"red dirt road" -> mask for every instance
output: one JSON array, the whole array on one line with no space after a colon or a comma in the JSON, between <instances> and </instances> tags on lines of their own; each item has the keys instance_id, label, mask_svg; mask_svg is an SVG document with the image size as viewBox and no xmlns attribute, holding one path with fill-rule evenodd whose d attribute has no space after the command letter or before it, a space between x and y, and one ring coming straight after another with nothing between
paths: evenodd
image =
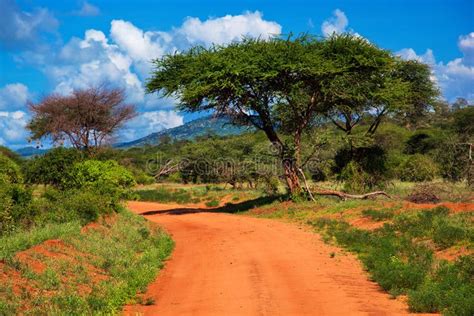
<instances>
[{"instance_id":1,"label":"red dirt road","mask_svg":"<svg viewBox=\"0 0 474 316\"><path fill-rule=\"evenodd\" d=\"M351 255L341 254L340 249L325 244L316 234L295 225L271 220L217 213L184 211L176 210L183 206L142 202L130 202L129 207L135 212L141 214L148 212L147 218L165 228L172 236L176 243L175 251L155 282L150 285L144 298L154 298L154 306L127 306L123 312L127 315L302 315L403 315L408 313L406 305L398 300L392 300L374 283L369 281L359 262ZM331 258L330 252L336 252L335 258Z\"/></svg>"}]
</instances>

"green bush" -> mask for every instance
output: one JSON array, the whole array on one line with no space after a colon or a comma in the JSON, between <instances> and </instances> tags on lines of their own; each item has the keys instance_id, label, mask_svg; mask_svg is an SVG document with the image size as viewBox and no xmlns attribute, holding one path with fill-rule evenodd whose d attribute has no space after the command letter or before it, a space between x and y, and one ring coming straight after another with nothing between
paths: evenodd
<instances>
[{"instance_id":1,"label":"green bush","mask_svg":"<svg viewBox=\"0 0 474 316\"><path fill-rule=\"evenodd\" d=\"M63 207L66 211L76 213L79 218L85 223L97 220L100 215L109 214L116 210L111 207L107 202L109 201L101 195L92 192L84 191L72 191L67 194L66 198L62 200Z\"/></svg>"},{"instance_id":2,"label":"green bush","mask_svg":"<svg viewBox=\"0 0 474 316\"><path fill-rule=\"evenodd\" d=\"M438 174L438 166L427 156L416 154L411 156L400 165L398 175L399 173L399 178L403 181L411 181L416 182L429 181L434 179Z\"/></svg>"},{"instance_id":3,"label":"green bush","mask_svg":"<svg viewBox=\"0 0 474 316\"><path fill-rule=\"evenodd\" d=\"M215 207L219 206L219 201L214 199L212 200L207 202L204 204L208 207Z\"/></svg>"},{"instance_id":4,"label":"green bush","mask_svg":"<svg viewBox=\"0 0 474 316\"><path fill-rule=\"evenodd\" d=\"M456 226L450 223L444 219L438 219L434 224L433 236L433 240L438 247L442 249L448 248L452 246L466 237L467 233L463 227Z\"/></svg>"},{"instance_id":5,"label":"green bush","mask_svg":"<svg viewBox=\"0 0 474 316\"><path fill-rule=\"evenodd\" d=\"M362 211L363 215L372 219L376 221L382 221L390 219L394 217L394 213L392 210L388 209L375 210L371 209L366 209Z\"/></svg>"},{"instance_id":6,"label":"green bush","mask_svg":"<svg viewBox=\"0 0 474 316\"><path fill-rule=\"evenodd\" d=\"M439 266L435 273L425 280L423 284L416 289L408 292L408 303L411 311L416 312L441 312L446 315L469 316L474 314L474 284L472 279L474 274L474 261L472 256L464 256L457 259L453 264L445 261Z\"/></svg>"},{"instance_id":7,"label":"green bush","mask_svg":"<svg viewBox=\"0 0 474 316\"><path fill-rule=\"evenodd\" d=\"M22 183L23 179L20 168L13 160L4 155L0 153L0 175L3 175L4 178L3 181L7 181L11 183Z\"/></svg>"},{"instance_id":8,"label":"green bush","mask_svg":"<svg viewBox=\"0 0 474 316\"><path fill-rule=\"evenodd\" d=\"M436 136L432 131L428 132L422 132L418 132L412 135L406 142L405 148L404 152L411 155L416 154L426 154L430 151L436 148L439 142Z\"/></svg>"},{"instance_id":9,"label":"green bush","mask_svg":"<svg viewBox=\"0 0 474 316\"><path fill-rule=\"evenodd\" d=\"M187 191L183 189L174 190L170 190L164 187L158 187L160 188L149 190L138 190L135 192L139 200L146 201L165 202L169 202L188 203L192 201L192 195Z\"/></svg>"},{"instance_id":10,"label":"green bush","mask_svg":"<svg viewBox=\"0 0 474 316\"><path fill-rule=\"evenodd\" d=\"M119 210L118 205L111 202L108 196L86 189L73 189L65 191L60 191L49 187L42 196L34 201L30 206L30 213L35 216L36 225L48 223L64 223L74 221L79 221L83 224L97 220L99 216L112 213Z\"/></svg>"},{"instance_id":11,"label":"green bush","mask_svg":"<svg viewBox=\"0 0 474 316\"><path fill-rule=\"evenodd\" d=\"M470 180L469 176L470 168L472 168L469 158L469 151L467 145L459 144L463 141L455 138L447 141L440 145L439 149L436 153L436 160L440 166L440 173L443 178L447 180L452 182L461 181L466 179Z\"/></svg>"},{"instance_id":12,"label":"green bush","mask_svg":"<svg viewBox=\"0 0 474 316\"><path fill-rule=\"evenodd\" d=\"M377 186L381 187L384 185L378 179L378 178L364 171L363 168L356 162L352 161L346 165L342 171L339 178L344 181L344 191L352 193L362 193Z\"/></svg>"},{"instance_id":13,"label":"green bush","mask_svg":"<svg viewBox=\"0 0 474 316\"><path fill-rule=\"evenodd\" d=\"M75 164L70 173L70 179L69 188L86 189L108 197L113 205L121 199L130 198L131 196L131 189L136 183L132 175L125 167L121 166L116 162L111 160L107 161L88 160Z\"/></svg>"},{"instance_id":14,"label":"green bush","mask_svg":"<svg viewBox=\"0 0 474 316\"><path fill-rule=\"evenodd\" d=\"M10 194L9 189L6 183L6 181L2 183L2 181L0 178L0 236L11 232L14 230L15 226L12 214L13 205L13 201Z\"/></svg>"},{"instance_id":15,"label":"green bush","mask_svg":"<svg viewBox=\"0 0 474 316\"><path fill-rule=\"evenodd\" d=\"M58 188L64 188L69 185L70 177L69 173L74 164L82 160L83 158L83 153L75 149L59 147L51 150L43 156L33 158L26 163L23 168L26 180L27 183L42 184L46 184L54 186Z\"/></svg>"},{"instance_id":16,"label":"green bush","mask_svg":"<svg viewBox=\"0 0 474 316\"><path fill-rule=\"evenodd\" d=\"M338 179L345 182L344 189L349 192L361 193L374 188L383 188L385 185L389 177L387 166L387 155L384 149L377 145L367 147L343 148L338 151L334 159L335 164L333 167L333 172L338 175Z\"/></svg>"}]
</instances>

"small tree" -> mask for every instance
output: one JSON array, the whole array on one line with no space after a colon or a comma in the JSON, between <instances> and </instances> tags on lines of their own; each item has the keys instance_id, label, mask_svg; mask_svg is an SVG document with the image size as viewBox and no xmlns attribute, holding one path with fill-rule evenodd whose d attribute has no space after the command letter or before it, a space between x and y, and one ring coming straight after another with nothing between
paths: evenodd
<instances>
[{"instance_id":1,"label":"small tree","mask_svg":"<svg viewBox=\"0 0 474 316\"><path fill-rule=\"evenodd\" d=\"M123 89L109 88L102 84L101 86L78 90L74 90L72 94L67 96L52 94L45 97L38 103L28 103L33 116L27 127L32 133L31 140L39 140L50 137L54 143L61 144L67 141L75 148L90 151L94 148L99 147L111 139L114 133L136 114L134 106L125 103L126 96Z\"/></svg>"}]
</instances>

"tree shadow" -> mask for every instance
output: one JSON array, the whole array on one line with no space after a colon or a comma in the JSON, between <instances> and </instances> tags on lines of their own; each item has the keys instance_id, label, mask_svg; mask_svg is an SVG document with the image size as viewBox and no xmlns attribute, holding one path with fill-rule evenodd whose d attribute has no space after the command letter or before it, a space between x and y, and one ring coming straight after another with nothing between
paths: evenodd
<instances>
[{"instance_id":1,"label":"tree shadow","mask_svg":"<svg viewBox=\"0 0 474 316\"><path fill-rule=\"evenodd\" d=\"M146 211L139 214L143 216L162 214L181 215L199 213L230 213L230 214L242 212L271 203L281 198L281 196L266 196L234 204L232 203L227 203L226 205L214 208L176 208L165 210L156 210Z\"/></svg>"}]
</instances>

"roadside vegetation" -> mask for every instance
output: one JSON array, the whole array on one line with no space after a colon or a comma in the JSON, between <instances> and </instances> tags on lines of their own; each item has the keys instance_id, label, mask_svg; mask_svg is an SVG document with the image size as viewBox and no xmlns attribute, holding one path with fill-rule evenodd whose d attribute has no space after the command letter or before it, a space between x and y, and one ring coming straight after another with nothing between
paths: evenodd
<instances>
[{"instance_id":1,"label":"roadside vegetation","mask_svg":"<svg viewBox=\"0 0 474 316\"><path fill-rule=\"evenodd\" d=\"M136 297L137 293L144 292L148 284L152 281L172 250L173 242L162 230L122 207L122 201L133 196L131 189L135 184L133 174L113 160L98 160L88 157L73 149L58 148L41 157L28 161L14 160L14 154L5 150L0 155L0 315L27 314L59 314L63 315L110 314L119 312L124 304L138 299L140 304L144 298Z\"/></svg>"},{"instance_id":2,"label":"roadside vegetation","mask_svg":"<svg viewBox=\"0 0 474 316\"><path fill-rule=\"evenodd\" d=\"M459 247L464 246L471 249L474 245L474 232L472 227L473 213L449 214L449 210L444 207L437 207L430 210L409 213L405 212L395 216L391 222L376 230L369 231L353 227L345 221L323 218L308 222L322 232L328 241L333 241L358 255L371 276L383 289L395 296L402 294L408 295L408 302L410 310L414 312L442 312L447 315L472 315L474 308L473 300L474 296L473 270L474 262L472 255L462 255L451 261L436 259L435 252L455 246ZM382 210L377 212L363 212L364 216L368 214L377 220L381 218L386 219L390 211Z\"/></svg>"}]
</instances>

